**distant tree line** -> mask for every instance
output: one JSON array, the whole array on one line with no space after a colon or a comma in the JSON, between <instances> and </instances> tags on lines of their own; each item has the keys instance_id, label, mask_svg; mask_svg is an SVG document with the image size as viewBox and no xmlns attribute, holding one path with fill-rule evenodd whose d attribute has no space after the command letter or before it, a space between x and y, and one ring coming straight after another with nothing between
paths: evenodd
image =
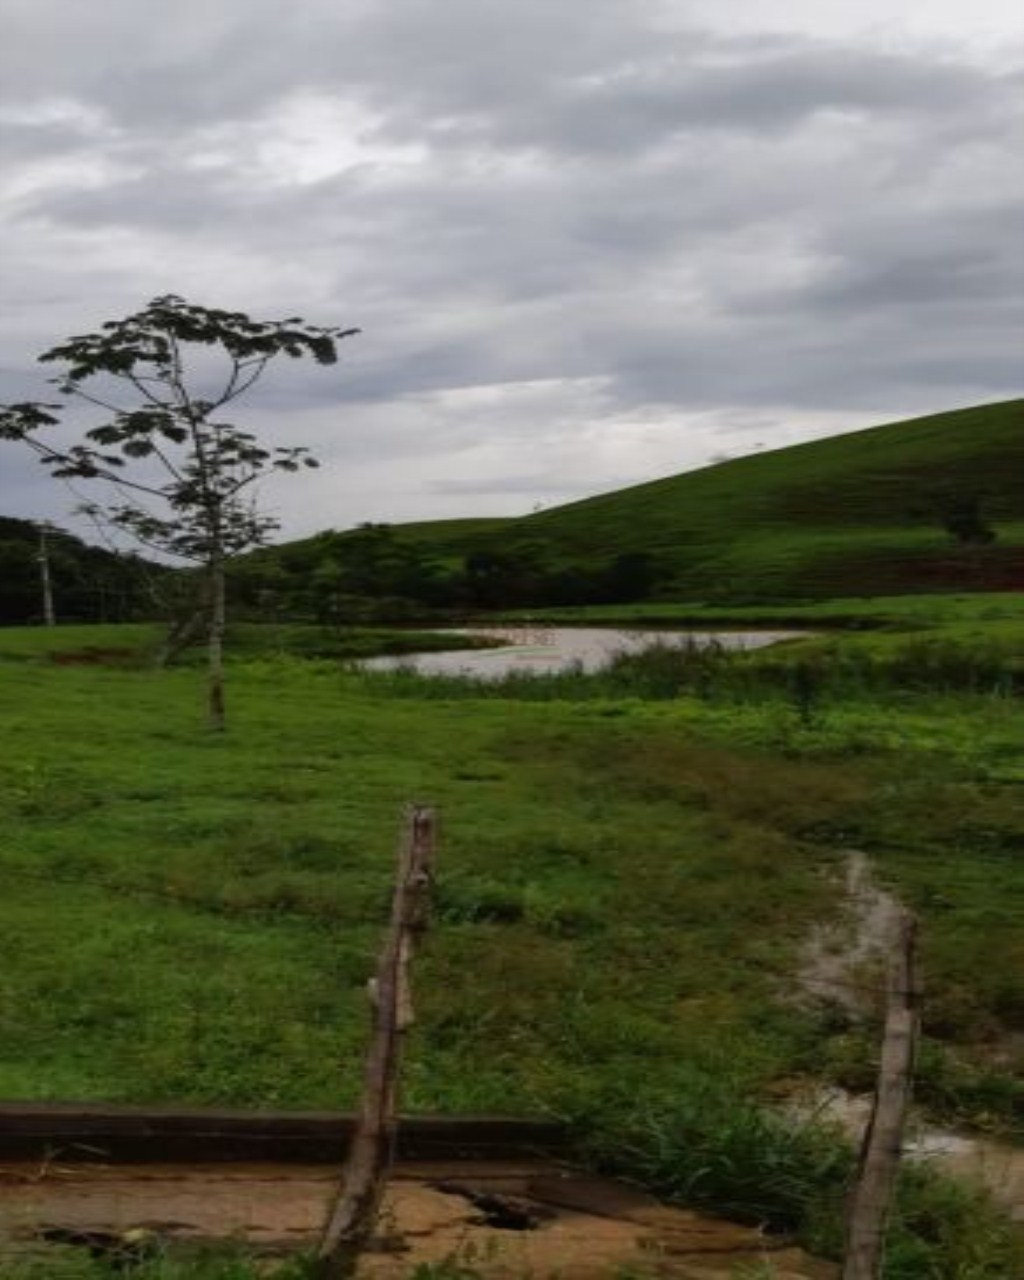
<instances>
[{"instance_id":1,"label":"distant tree line","mask_svg":"<svg viewBox=\"0 0 1024 1280\"><path fill-rule=\"evenodd\" d=\"M56 613L59 621L100 622L121 622L157 616L162 608L156 596L168 571L134 554L123 554L89 545L67 532L53 528L45 537ZM30 521L0 516L0 625L24 625L41 621L40 526Z\"/></svg>"},{"instance_id":2,"label":"distant tree line","mask_svg":"<svg viewBox=\"0 0 1024 1280\"><path fill-rule=\"evenodd\" d=\"M430 614L511 608L636 601L648 598L666 576L650 554L627 552L592 566L559 563L544 544L534 541L446 556L401 538L389 525L368 524L346 533L326 532L306 541L266 548L235 560L228 572L228 593L234 607L251 620L306 619L328 624L412 620ZM194 607L196 572L153 562L133 552L120 553L90 545L64 530L50 529L46 539L57 622L113 623L149 619L164 621L190 617ZM39 523L0 516L0 625L29 625L42 622Z\"/></svg>"},{"instance_id":3,"label":"distant tree line","mask_svg":"<svg viewBox=\"0 0 1024 1280\"><path fill-rule=\"evenodd\" d=\"M237 605L250 615L310 617L325 623L412 618L425 612L479 610L635 601L648 598L665 576L651 554L626 552L594 566L560 562L542 542L527 541L448 556L404 538L386 524L365 524L347 533L325 532L303 542L262 550L233 564L228 588Z\"/></svg>"}]
</instances>

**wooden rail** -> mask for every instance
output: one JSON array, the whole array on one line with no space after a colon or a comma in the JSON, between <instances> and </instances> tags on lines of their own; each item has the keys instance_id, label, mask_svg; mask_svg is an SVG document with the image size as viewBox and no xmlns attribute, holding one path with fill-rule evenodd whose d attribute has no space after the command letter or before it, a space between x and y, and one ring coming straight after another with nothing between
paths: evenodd
<instances>
[{"instance_id":1,"label":"wooden rail","mask_svg":"<svg viewBox=\"0 0 1024 1280\"><path fill-rule=\"evenodd\" d=\"M258 1111L95 1104L0 1102L0 1159L127 1163L271 1161L340 1164L354 1133L356 1118L353 1114L312 1111ZM568 1145L566 1130L560 1123L539 1118L486 1115L478 1116L408 1116L400 1118L397 1134L397 1154L402 1160L507 1159L564 1153Z\"/></svg>"}]
</instances>

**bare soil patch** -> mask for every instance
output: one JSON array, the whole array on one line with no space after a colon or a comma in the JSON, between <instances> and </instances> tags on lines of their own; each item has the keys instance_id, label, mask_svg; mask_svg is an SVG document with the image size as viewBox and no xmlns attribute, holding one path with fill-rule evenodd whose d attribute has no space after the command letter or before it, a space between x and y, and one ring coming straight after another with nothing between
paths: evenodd
<instances>
[{"instance_id":1,"label":"bare soil patch","mask_svg":"<svg viewBox=\"0 0 1024 1280\"><path fill-rule=\"evenodd\" d=\"M568 1172L549 1162L464 1162L399 1164L389 1188L374 1250L366 1256L360 1274L374 1280L399 1280L421 1263L455 1259L496 1280L522 1277L590 1280L628 1271L638 1277L672 1277L681 1280L722 1280L768 1262L775 1280L835 1280L836 1269L761 1231L662 1204L638 1190L607 1180ZM213 1239L238 1240L271 1254L310 1246L315 1240L338 1172L322 1165L69 1165L8 1162L0 1166L0 1231L9 1251L36 1251L50 1241L96 1249L143 1248Z\"/></svg>"}]
</instances>

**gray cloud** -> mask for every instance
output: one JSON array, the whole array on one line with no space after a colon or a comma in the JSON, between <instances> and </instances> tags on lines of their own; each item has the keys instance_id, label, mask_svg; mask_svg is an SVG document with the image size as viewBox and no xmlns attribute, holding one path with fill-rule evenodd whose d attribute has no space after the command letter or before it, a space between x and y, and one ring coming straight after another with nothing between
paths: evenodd
<instances>
[{"instance_id":1,"label":"gray cloud","mask_svg":"<svg viewBox=\"0 0 1024 1280\"><path fill-rule=\"evenodd\" d=\"M799 127L821 112L871 117L916 114L954 115L966 109L983 109L998 96L999 83L968 67L923 66L912 58L812 46L782 51L751 61L737 61L730 42L707 49L703 40L681 37L679 52L638 66L627 65L596 82L552 85L547 95L493 118L469 117L463 129L472 137L490 141L596 154L647 151L688 132L704 131L773 134Z\"/></svg>"},{"instance_id":2,"label":"gray cloud","mask_svg":"<svg viewBox=\"0 0 1024 1280\"><path fill-rule=\"evenodd\" d=\"M459 514L464 503L568 493L696 464L716 451L715 438L759 421L755 442L789 444L796 435L1017 394L1024 324L1020 71L956 46L672 26L655 3L591 0L585 10L533 0L514 6L491 0L308 1L285 21L270 0L183 1L156 26L134 0L111 0L89 13L67 0L9 0L9 38L0 54L2 276L3 399L41 393L31 353L168 291L256 312L363 326L337 371L284 367L251 401L256 421L317 443L329 464L301 503L279 490L286 521L315 521L309 502L359 507L359 518ZM0 479L0 511L40 497L19 480Z\"/></svg>"},{"instance_id":3,"label":"gray cloud","mask_svg":"<svg viewBox=\"0 0 1024 1280\"><path fill-rule=\"evenodd\" d=\"M605 482L605 478L574 477L572 485L568 486L565 478L554 477L545 471L485 478L461 479L441 479L430 482L426 487L430 493L444 496L469 496L498 494L527 495L564 495L568 492L595 492Z\"/></svg>"}]
</instances>

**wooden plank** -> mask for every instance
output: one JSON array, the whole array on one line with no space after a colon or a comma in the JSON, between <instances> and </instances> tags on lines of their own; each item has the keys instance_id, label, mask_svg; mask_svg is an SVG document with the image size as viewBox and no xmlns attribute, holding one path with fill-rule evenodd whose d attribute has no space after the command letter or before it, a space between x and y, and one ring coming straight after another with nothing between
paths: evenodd
<instances>
[{"instance_id":1,"label":"wooden plank","mask_svg":"<svg viewBox=\"0 0 1024 1280\"><path fill-rule=\"evenodd\" d=\"M60 1158L64 1162L103 1160L113 1162L227 1162L253 1160L340 1164L356 1126L352 1114L314 1111L282 1112L96 1104L15 1102L0 1104L0 1160ZM563 1125L537 1117L479 1116L405 1116L398 1122L397 1153L403 1160L458 1159L508 1159L565 1152L568 1140Z\"/></svg>"}]
</instances>

